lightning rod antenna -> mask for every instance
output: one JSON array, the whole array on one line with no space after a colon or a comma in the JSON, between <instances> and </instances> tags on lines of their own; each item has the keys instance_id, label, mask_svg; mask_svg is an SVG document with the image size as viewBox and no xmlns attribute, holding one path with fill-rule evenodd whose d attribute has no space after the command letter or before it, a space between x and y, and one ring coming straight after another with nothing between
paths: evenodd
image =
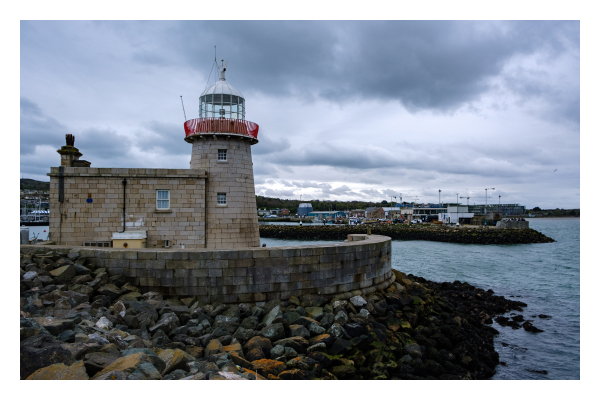
<instances>
[{"instance_id":1,"label":"lightning rod antenna","mask_svg":"<svg viewBox=\"0 0 600 400\"><path fill-rule=\"evenodd\" d=\"M185 112L184 104L182 98L182 96L180 96L182 106L183 110L184 116L185 121L187 121L187 118Z\"/></svg>"}]
</instances>

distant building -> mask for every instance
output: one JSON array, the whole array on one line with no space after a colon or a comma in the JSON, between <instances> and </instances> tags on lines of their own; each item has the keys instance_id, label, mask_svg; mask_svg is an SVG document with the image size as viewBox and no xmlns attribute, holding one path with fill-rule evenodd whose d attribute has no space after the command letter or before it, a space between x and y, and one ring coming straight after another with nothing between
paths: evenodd
<instances>
[{"instance_id":1,"label":"distant building","mask_svg":"<svg viewBox=\"0 0 600 400\"><path fill-rule=\"evenodd\" d=\"M368 207L366 210L366 218L371 218L376 219L383 218L385 217L385 213L382 207Z\"/></svg>"},{"instance_id":2,"label":"distant building","mask_svg":"<svg viewBox=\"0 0 600 400\"><path fill-rule=\"evenodd\" d=\"M313 208L311 203L300 203L299 206L298 211L298 215L301 216L308 216L309 213L313 211Z\"/></svg>"},{"instance_id":3,"label":"distant building","mask_svg":"<svg viewBox=\"0 0 600 400\"><path fill-rule=\"evenodd\" d=\"M323 219L334 218L343 218L346 214L342 211L313 211L308 214L308 217L319 217Z\"/></svg>"},{"instance_id":4,"label":"distant building","mask_svg":"<svg viewBox=\"0 0 600 400\"><path fill-rule=\"evenodd\" d=\"M270 214L269 210L265 209L258 209L257 212L259 216L269 215Z\"/></svg>"},{"instance_id":5,"label":"distant building","mask_svg":"<svg viewBox=\"0 0 600 400\"><path fill-rule=\"evenodd\" d=\"M284 208L285 209L281 209L280 214L282 216L288 216L290 215L290 211L289 210Z\"/></svg>"},{"instance_id":6,"label":"distant building","mask_svg":"<svg viewBox=\"0 0 600 400\"><path fill-rule=\"evenodd\" d=\"M468 211L468 206L464 205L465 206L460 205L458 206L448 206L446 212L438 213L438 220L445 223L449 223L453 224L457 223L471 223L474 213Z\"/></svg>"},{"instance_id":7,"label":"distant building","mask_svg":"<svg viewBox=\"0 0 600 400\"><path fill-rule=\"evenodd\" d=\"M486 205L469 205L469 212L476 214L487 214L491 212L498 212L505 216L522 215L526 214L526 207L518 204L490 204Z\"/></svg>"},{"instance_id":8,"label":"distant building","mask_svg":"<svg viewBox=\"0 0 600 400\"><path fill-rule=\"evenodd\" d=\"M366 210L362 209L356 209L350 211L350 216L353 217L360 218L364 218L366 214Z\"/></svg>"}]
</instances>

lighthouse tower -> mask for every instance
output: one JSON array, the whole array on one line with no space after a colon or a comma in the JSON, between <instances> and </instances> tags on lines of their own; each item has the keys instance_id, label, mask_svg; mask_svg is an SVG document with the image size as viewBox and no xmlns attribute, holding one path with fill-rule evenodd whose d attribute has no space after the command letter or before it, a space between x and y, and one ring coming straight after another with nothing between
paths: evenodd
<instances>
[{"instance_id":1,"label":"lighthouse tower","mask_svg":"<svg viewBox=\"0 0 600 400\"><path fill-rule=\"evenodd\" d=\"M191 169L202 170L206 172L205 198L206 204L205 218L206 248L225 249L256 247L260 246L251 150L251 146L257 143L258 125L245 119L246 105L243 95L225 80L226 62L218 67L220 79L202 93L200 97L199 118L189 120L185 122L185 141L192 144Z\"/></svg>"}]
</instances>

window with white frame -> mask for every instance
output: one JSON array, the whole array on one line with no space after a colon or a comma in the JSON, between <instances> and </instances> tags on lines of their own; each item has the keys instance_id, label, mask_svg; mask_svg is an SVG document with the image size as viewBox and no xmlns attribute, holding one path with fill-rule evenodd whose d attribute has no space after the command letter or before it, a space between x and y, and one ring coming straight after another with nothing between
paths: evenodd
<instances>
[{"instance_id":1,"label":"window with white frame","mask_svg":"<svg viewBox=\"0 0 600 400\"><path fill-rule=\"evenodd\" d=\"M227 159L227 150L225 149L218 149L218 161L226 161Z\"/></svg>"},{"instance_id":2,"label":"window with white frame","mask_svg":"<svg viewBox=\"0 0 600 400\"><path fill-rule=\"evenodd\" d=\"M168 190L157 190L157 197L156 209L161 210L166 210L170 209L170 191Z\"/></svg>"},{"instance_id":3,"label":"window with white frame","mask_svg":"<svg viewBox=\"0 0 600 400\"><path fill-rule=\"evenodd\" d=\"M226 193L217 193L217 205L226 205Z\"/></svg>"}]
</instances>

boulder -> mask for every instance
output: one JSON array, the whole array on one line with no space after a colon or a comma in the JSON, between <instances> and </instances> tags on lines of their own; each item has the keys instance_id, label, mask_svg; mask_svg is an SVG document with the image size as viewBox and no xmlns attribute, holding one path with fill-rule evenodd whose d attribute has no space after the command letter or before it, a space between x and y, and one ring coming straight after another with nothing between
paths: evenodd
<instances>
[{"instance_id":1,"label":"boulder","mask_svg":"<svg viewBox=\"0 0 600 400\"><path fill-rule=\"evenodd\" d=\"M224 351L221 342L217 339L212 339L206 346L204 351L205 357L207 357L213 354L216 354L221 353Z\"/></svg>"},{"instance_id":2,"label":"boulder","mask_svg":"<svg viewBox=\"0 0 600 400\"><path fill-rule=\"evenodd\" d=\"M263 317L261 322L265 324L266 326L271 325L274 321L275 319L284 317L280 306L278 305L277 305L267 314Z\"/></svg>"},{"instance_id":3,"label":"boulder","mask_svg":"<svg viewBox=\"0 0 600 400\"><path fill-rule=\"evenodd\" d=\"M264 337L259 336L255 336L248 341L244 346L244 353L247 355L250 350L257 347L261 348L262 352L265 354L270 354L270 350L273 348L272 344L270 340Z\"/></svg>"},{"instance_id":4,"label":"boulder","mask_svg":"<svg viewBox=\"0 0 600 400\"><path fill-rule=\"evenodd\" d=\"M227 334L231 335L235 332L239 325L239 318L237 317L222 315L218 315L215 319L213 326L214 329L220 328L224 330ZM237 307L234 308L237 309Z\"/></svg>"},{"instance_id":5,"label":"boulder","mask_svg":"<svg viewBox=\"0 0 600 400\"><path fill-rule=\"evenodd\" d=\"M126 374L121 371L115 370L117 371L111 371L98 376L93 378L93 380L126 380L127 378L127 374Z\"/></svg>"},{"instance_id":6,"label":"boulder","mask_svg":"<svg viewBox=\"0 0 600 400\"><path fill-rule=\"evenodd\" d=\"M258 372L260 375L267 376L270 374L277 376L286 369L286 365L282 362L273 360L266 359L257 360L252 362L252 370Z\"/></svg>"},{"instance_id":7,"label":"boulder","mask_svg":"<svg viewBox=\"0 0 600 400\"><path fill-rule=\"evenodd\" d=\"M165 370L166 366L166 362L161 358L159 357L157 353L150 349L146 348L134 348L132 349L128 349L121 352L121 356L127 356L131 354L142 353L148 356L151 360L152 365L154 365L157 370L161 373Z\"/></svg>"},{"instance_id":8,"label":"boulder","mask_svg":"<svg viewBox=\"0 0 600 400\"><path fill-rule=\"evenodd\" d=\"M196 359L184 351L179 349L168 349L161 352L160 351L159 358L165 362L166 366L162 373L163 375L168 374L173 371L178 369L182 369L189 372L190 368L188 363Z\"/></svg>"},{"instance_id":9,"label":"boulder","mask_svg":"<svg viewBox=\"0 0 600 400\"><path fill-rule=\"evenodd\" d=\"M308 317L318 321L319 320L323 317L324 313L323 308L321 307L307 307L305 309Z\"/></svg>"},{"instance_id":10,"label":"boulder","mask_svg":"<svg viewBox=\"0 0 600 400\"><path fill-rule=\"evenodd\" d=\"M55 364L39 369L26 378L28 380L88 380L89 377L84 366L83 361L78 361L69 366L62 363Z\"/></svg>"},{"instance_id":11,"label":"boulder","mask_svg":"<svg viewBox=\"0 0 600 400\"><path fill-rule=\"evenodd\" d=\"M411 357L415 358L419 358L423 355L422 354L421 346L415 343L412 343L404 345L404 349Z\"/></svg>"},{"instance_id":12,"label":"boulder","mask_svg":"<svg viewBox=\"0 0 600 400\"><path fill-rule=\"evenodd\" d=\"M280 345L275 345L271 350L270 355L272 359L275 359L284 355L285 351L285 350L284 346Z\"/></svg>"},{"instance_id":13,"label":"boulder","mask_svg":"<svg viewBox=\"0 0 600 400\"><path fill-rule=\"evenodd\" d=\"M282 323L276 323L267 326L259 332L261 333L258 334L272 341L276 341L285 337L285 331L284 327Z\"/></svg>"},{"instance_id":14,"label":"boulder","mask_svg":"<svg viewBox=\"0 0 600 400\"><path fill-rule=\"evenodd\" d=\"M149 362L150 363L152 362L151 357L142 352L132 354L118 358L109 365L94 375L93 379L100 379L100 377L108 373L115 372L120 372L127 376L135 371L141 364Z\"/></svg>"},{"instance_id":15,"label":"boulder","mask_svg":"<svg viewBox=\"0 0 600 400\"><path fill-rule=\"evenodd\" d=\"M61 319L49 317L39 317L33 319L47 330L51 335L57 336L61 333L67 330L71 330L75 329L75 325L73 321L69 319Z\"/></svg>"},{"instance_id":16,"label":"boulder","mask_svg":"<svg viewBox=\"0 0 600 400\"><path fill-rule=\"evenodd\" d=\"M58 268L50 271L51 276L56 279L63 280L61 281L66 281L74 277L76 273L76 270L74 265L65 265L63 266Z\"/></svg>"},{"instance_id":17,"label":"boulder","mask_svg":"<svg viewBox=\"0 0 600 400\"><path fill-rule=\"evenodd\" d=\"M313 294L311 294L301 295L300 300L301 304L305 307L321 307L325 305L328 301L328 299L322 296Z\"/></svg>"},{"instance_id":18,"label":"boulder","mask_svg":"<svg viewBox=\"0 0 600 400\"><path fill-rule=\"evenodd\" d=\"M361 307L367 304L367 302L363 297L359 296L355 296L349 299L349 301L356 307Z\"/></svg>"},{"instance_id":19,"label":"boulder","mask_svg":"<svg viewBox=\"0 0 600 400\"><path fill-rule=\"evenodd\" d=\"M257 360L263 359L267 357L267 355L266 355L261 347L255 347L251 349L250 349L245 352L245 358L250 362Z\"/></svg>"},{"instance_id":20,"label":"boulder","mask_svg":"<svg viewBox=\"0 0 600 400\"><path fill-rule=\"evenodd\" d=\"M111 364L121 356L117 354L105 352L96 352L94 353L90 353L85 355L83 361L86 369L89 376L93 376Z\"/></svg>"},{"instance_id":21,"label":"boulder","mask_svg":"<svg viewBox=\"0 0 600 400\"><path fill-rule=\"evenodd\" d=\"M299 369L289 369L291 370L286 370L280 373L277 377L282 380L305 380L306 376L304 372Z\"/></svg>"},{"instance_id":22,"label":"boulder","mask_svg":"<svg viewBox=\"0 0 600 400\"><path fill-rule=\"evenodd\" d=\"M111 301L113 301L117 299L121 293L121 290L115 285L110 283L104 285L100 287L97 291L99 294L104 295L110 297Z\"/></svg>"},{"instance_id":23,"label":"boulder","mask_svg":"<svg viewBox=\"0 0 600 400\"><path fill-rule=\"evenodd\" d=\"M71 352L59 346L55 346L40 348L36 348L21 346L20 349L20 375L21 379L25 379L34 372L42 368L55 364L61 363L69 366L76 362Z\"/></svg>"},{"instance_id":24,"label":"boulder","mask_svg":"<svg viewBox=\"0 0 600 400\"><path fill-rule=\"evenodd\" d=\"M297 352L301 354L305 354L307 349L309 345L309 341L302 337L297 336L295 337L285 338L278 341L273 344L276 345L281 345L285 347L291 347Z\"/></svg>"},{"instance_id":25,"label":"boulder","mask_svg":"<svg viewBox=\"0 0 600 400\"><path fill-rule=\"evenodd\" d=\"M105 317L103 316L97 321L95 325L99 328L104 330L108 330L112 329L113 325L112 322Z\"/></svg>"},{"instance_id":26,"label":"boulder","mask_svg":"<svg viewBox=\"0 0 600 400\"><path fill-rule=\"evenodd\" d=\"M164 332L169 332L179 327L180 325L178 317L175 313L165 313L155 325L149 328L149 333L153 333L160 329Z\"/></svg>"},{"instance_id":27,"label":"boulder","mask_svg":"<svg viewBox=\"0 0 600 400\"><path fill-rule=\"evenodd\" d=\"M347 314L343 311L339 311L334 317L334 323L337 323L343 326L344 325L348 322L348 318Z\"/></svg>"},{"instance_id":28,"label":"boulder","mask_svg":"<svg viewBox=\"0 0 600 400\"><path fill-rule=\"evenodd\" d=\"M310 333L308 329L302 325L290 325L289 327L290 335L293 336L298 336L306 338L310 337Z\"/></svg>"}]
</instances>

